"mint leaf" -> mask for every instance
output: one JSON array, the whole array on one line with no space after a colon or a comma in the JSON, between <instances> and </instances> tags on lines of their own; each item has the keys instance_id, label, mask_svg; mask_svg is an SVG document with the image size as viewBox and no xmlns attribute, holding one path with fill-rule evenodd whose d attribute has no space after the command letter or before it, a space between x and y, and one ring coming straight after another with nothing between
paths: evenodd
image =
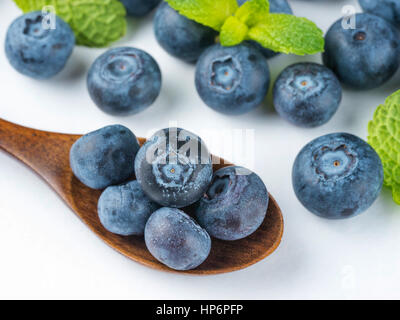
<instances>
[{"instance_id":1,"label":"mint leaf","mask_svg":"<svg viewBox=\"0 0 400 320\"><path fill-rule=\"evenodd\" d=\"M93 47L102 47L107 46L112 42L117 40L125 34L126 30L125 8L121 2L117 0L13 0L17 5L25 13L33 11L41 11L44 6L50 5L54 7L57 15L67 22L71 27L75 34L77 40L77 44Z\"/></svg>"},{"instance_id":2,"label":"mint leaf","mask_svg":"<svg viewBox=\"0 0 400 320\"><path fill-rule=\"evenodd\" d=\"M218 31L220 31L225 21L231 16L235 13L238 8L237 0L166 0L170 6L186 17L199 23L210 27Z\"/></svg>"},{"instance_id":3,"label":"mint leaf","mask_svg":"<svg viewBox=\"0 0 400 320\"><path fill-rule=\"evenodd\" d=\"M220 36L220 40L223 45L226 46L233 46L241 43L246 37L248 32L248 28L247 25L242 22L235 17L229 17L225 22L221 30Z\"/></svg>"},{"instance_id":4,"label":"mint leaf","mask_svg":"<svg viewBox=\"0 0 400 320\"><path fill-rule=\"evenodd\" d=\"M368 141L372 147L376 150L380 157L383 165L384 173L384 184L392 189L392 195L395 202L400 205L400 90L399 90L387 98L384 105L379 105L374 114L373 119L368 125Z\"/></svg>"},{"instance_id":5,"label":"mint leaf","mask_svg":"<svg viewBox=\"0 0 400 320\"><path fill-rule=\"evenodd\" d=\"M269 14L264 21L259 23L249 30L248 34L248 38L259 42L262 46L277 52L292 53L297 55L314 54L323 51L324 43L323 32L311 21L307 19L285 14Z\"/></svg>"},{"instance_id":6,"label":"mint leaf","mask_svg":"<svg viewBox=\"0 0 400 320\"><path fill-rule=\"evenodd\" d=\"M246 2L235 12L235 16L231 17L227 19L222 27L220 37L220 41L222 45L227 46L233 46L239 44L246 39L249 28L266 19L269 13L269 2L266 0L251 0Z\"/></svg>"},{"instance_id":7,"label":"mint leaf","mask_svg":"<svg viewBox=\"0 0 400 320\"><path fill-rule=\"evenodd\" d=\"M220 32L220 41L223 46L232 46L240 44L243 40L253 40L259 43L264 47L277 52L292 53L300 55L308 54L312 54L323 51L324 43L323 32L312 22L306 19L284 14L269 14L269 0L250 0L246 2L239 8L237 4L237 0L166 0L170 6L186 17L204 25L211 27Z\"/></svg>"},{"instance_id":8,"label":"mint leaf","mask_svg":"<svg viewBox=\"0 0 400 320\"><path fill-rule=\"evenodd\" d=\"M244 3L235 13L235 17L244 23L249 27L251 27L265 20L269 13L269 1L265 0L251 0Z\"/></svg>"}]
</instances>

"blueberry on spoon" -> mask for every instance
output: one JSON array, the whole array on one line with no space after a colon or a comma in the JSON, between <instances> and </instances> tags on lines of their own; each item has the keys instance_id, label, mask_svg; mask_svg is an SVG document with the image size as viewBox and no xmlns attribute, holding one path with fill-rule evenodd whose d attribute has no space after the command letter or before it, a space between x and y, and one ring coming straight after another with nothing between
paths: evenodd
<instances>
[{"instance_id":1,"label":"blueberry on spoon","mask_svg":"<svg viewBox=\"0 0 400 320\"><path fill-rule=\"evenodd\" d=\"M180 210L175 208L170 208L164 207L153 213L147 223L145 229L145 238L146 246L152 255L158 260L169 267L175 270L188 270L193 269L202 264L209 255L211 248L211 239L207 232L203 229L191 218L187 214Z\"/></svg>"},{"instance_id":2,"label":"blueberry on spoon","mask_svg":"<svg viewBox=\"0 0 400 320\"><path fill-rule=\"evenodd\" d=\"M211 157L203 141L196 135L188 131L178 128L168 128L156 132L140 149L135 160L135 173L137 179L144 191L150 199L163 206L181 208L192 204L198 200L203 194L207 188L211 180L212 174L212 164Z\"/></svg>"},{"instance_id":3,"label":"blueberry on spoon","mask_svg":"<svg viewBox=\"0 0 400 320\"><path fill-rule=\"evenodd\" d=\"M210 235L218 239L225 240L236 240L244 238L256 231L262 223L265 217L268 206L269 198L267 190L259 176L249 170L242 167L232 166L220 169L214 173L212 183L206 192L196 205L196 218L200 225L205 228Z\"/></svg>"}]
</instances>

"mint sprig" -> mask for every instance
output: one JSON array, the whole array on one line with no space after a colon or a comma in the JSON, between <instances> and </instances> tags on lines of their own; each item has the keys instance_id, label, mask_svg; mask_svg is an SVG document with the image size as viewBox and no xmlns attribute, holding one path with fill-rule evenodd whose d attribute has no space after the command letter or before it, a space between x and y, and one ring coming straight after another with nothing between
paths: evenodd
<instances>
[{"instance_id":1,"label":"mint sprig","mask_svg":"<svg viewBox=\"0 0 400 320\"><path fill-rule=\"evenodd\" d=\"M376 151L380 157L383 165L384 173L384 184L392 190L393 200L400 205L400 90L399 90L387 98L383 105L379 105L374 114L373 119L368 125L368 141L370 144Z\"/></svg>"},{"instance_id":2,"label":"mint sprig","mask_svg":"<svg viewBox=\"0 0 400 320\"><path fill-rule=\"evenodd\" d=\"M268 19L263 22L258 24L249 30L248 35L249 39L257 41L263 46L277 52L292 53L297 55L314 54L323 51L324 45L324 41L323 32L311 21L307 19L286 14L269 14Z\"/></svg>"},{"instance_id":3,"label":"mint sprig","mask_svg":"<svg viewBox=\"0 0 400 320\"><path fill-rule=\"evenodd\" d=\"M121 2L117 0L14 0L18 7L25 13L33 11L41 11L44 7L49 5L54 7L57 15L70 25L76 36L77 44L92 47L104 47L121 38L126 33L126 12L125 8Z\"/></svg>"},{"instance_id":4,"label":"mint sprig","mask_svg":"<svg viewBox=\"0 0 400 320\"><path fill-rule=\"evenodd\" d=\"M250 0L246 2L240 7L238 7L236 0L166 0L170 6L186 17L199 23L210 27L220 32L220 41L223 46L232 46L237 45L246 40L253 40L259 43L264 47L277 52L290 53L299 55L310 54L314 54L323 51L324 45L324 41L323 32L311 21L307 19L286 14L277 14L269 12L269 0Z\"/></svg>"},{"instance_id":5,"label":"mint sprig","mask_svg":"<svg viewBox=\"0 0 400 320\"><path fill-rule=\"evenodd\" d=\"M250 27L252 27L264 21L265 17L269 14L269 0L262 0L260 1L247 1L236 11L235 16L238 20Z\"/></svg>"},{"instance_id":6,"label":"mint sprig","mask_svg":"<svg viewBox=\"0 0 400 320\"><path fill-rule=\"evenodd\" d=\"M238 9L238 5L236 0L166 0L170 6L186 17L199 23L205 25L214 29L220 31L226 19L233 15Z\"/></svg>"}]
</instances>

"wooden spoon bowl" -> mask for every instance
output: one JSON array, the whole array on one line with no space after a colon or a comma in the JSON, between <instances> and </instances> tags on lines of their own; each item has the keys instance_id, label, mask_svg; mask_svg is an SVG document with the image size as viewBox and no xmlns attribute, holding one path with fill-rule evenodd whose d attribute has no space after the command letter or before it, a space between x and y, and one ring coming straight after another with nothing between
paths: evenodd
<instances>
[{"instance_id":1,"label":"wooden spoon bowl","mask_svg":"<svg viewBox=\"0 0 400 320\"><path fill-rule=\"evenodd\" d=\"M97 212L97 204L101 191L88 188L75 178L70 168L69 161L69 150L73 143L81 136L48 132L23 127L0 119L0 147L30 167L50 184L71 209L77 214L86 225L106 243L127 257L144 265L163 271L174 271L156 260L147 249L143 237L132 236L128 237L119 236L109 232L101 225ZM242 269L259 261L271 254L279 245L283 232L283 218L280 210L274 198L270 195L269 205L266 217L259 229L247 238L235 241L223 241L216 239L212 239L212 250L206 261L194 270L184 271L178 273L199 274L213 274L224 273ZM226 162L221 159L220 164L214 165L214 170L233 164ZM140 145L144 143L145 139L139 138Z\"/></svg>"}]
</instances>

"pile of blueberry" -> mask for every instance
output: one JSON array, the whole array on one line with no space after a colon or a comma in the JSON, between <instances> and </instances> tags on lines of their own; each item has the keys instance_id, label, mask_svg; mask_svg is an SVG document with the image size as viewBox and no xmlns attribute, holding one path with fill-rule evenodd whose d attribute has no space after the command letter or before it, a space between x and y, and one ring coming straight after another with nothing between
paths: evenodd
<instances>
[{"instance_id":1,"label":"pile of blueberry","mask_svg":"<svg viewBox=\"0 0 400 320\"><path fill-rule=\"evenodd\" d=\"M273 87L273 103L279 115L293 124L302 127L316 127L324 124L332 118L341 103L342 89L340 83L356 89L369 89L377 87L388 81L399 68L400 36L396 28L399 24L400 4L394 0L358 0L365 12L355 16L356 28L343 28L341 19L334 23L327 33L325 39L324 65L312 63L301 63L289 66L278 77ZM256 42L248 41L233 47L224 47L217 43L217 34L215 30L188 19L160 0L121 0L130 16L143 17L158 6L154 20L154 30L157 41L171 55L189 63L196 63L195 83L199 95L206 105L221 113L235 115L246 113L256 108L264 101L270 86L270 75L267 59L278 54L262 47ZM130 115L142 111L155 101L161 90L161 73L157 62L147 53L139 49L124 47L109 50L98 58L91 67L87 79L87 87L92 100L101 110L114 115ZM58 17L56 30L46 30L41 27L42 19L40 11L23 15L14 21L8 31L6 41L6 53L11 64L23 74L40 79L50 78L62 70L71 54L75 41L73 33L69 26ZM294 14L287 0L270 0L270 12ZM238 0L241 5L248 0Z\"/></svg>"},{"instance_id":2,"label":"pile of blueberry","mask_svg":"<svg viewBox=\"0 0 400 320\"><path fill-rule=\"evenodd\" d=\"M213 173L212 158L203 141L193 133L179 128L159 129L141 148L135 135L126 127L114 124L88 134L75 141L70 151L70 166L75 176L85 185L94 189L104 189L98 202L98 213L101 223L108 231L123 236L144 236L147 248L154 257L172 269L187 270L195 268L205 261L211 250L211 237L224 240L237 240L247 237L258 229L266 216L269 199L267 189L258 175L242 167L233 166L220 169ZM196 219L186 213L188 206Z\"/></svg>"},{"instance_id":3,"label":"pile of blueberry","mask_svg":"<svg viewBox=\"0 0 400 320\"><path fill-rule=\"evenodd\" d=\"M268 205L268 193L261 179L254 173L240 167L226 167L213 173L211 156L200 138L185 130L173 128L158 131L141 148L133 132L116 124L85 135L74 144L70 153L71 168L78 179L89 188L105 189L99 200L98 211L100 220L106 229L122 236L143 235L149 251L160 261L173 269L184 270L195 268L207 258L211 247L210 236L224 240L238 240L251 234L262 224ZM342 96L342 85L357 89L371 89L386 83L399 68L400 42L400 3L395 0L358 0L366 13L355 14L356 28L343 28L342 18L332 25L325 37L324 64L310 63L297 63L284 69L273 84L273 103L280 116L296 126L315 127L327 123L338 109ZM198 93L206 105L221 113L235 115L246 113L256 108L266 97L271 79L267 60L277 54L251 41L232 47L224 47L216 42L217 35L214 30L187 19L164 2L158 7L154 20L155 35L160 45L170 54L189 63L196 63L195 82ZM314 139L299 152L293 167L293 187L300 202L314 214L333 219L353 216L366 210L378 196L383 182L382 162L376 152L360 138L346 133L334 133ZM160 93L162 79L160 69L153 57L141 50L129 47L109 49L92 64L87 79L89 95L99 108L110 114L125 115L137 113L151 105ZM75 39L71 27L58 17L56 30L42 29L42 16L40 12L31 12L16 19L8 29L6 40L6 55L14 68L27 76L42 79L50 78L62 70L73 50ZM129 14L136 17L145 15L159 4L160 0L122 0ZM270 0L270 12L293 14L287 0ZM190 206L194 207L194 219L184 212ZM237 0L241 5L248 0Z\"/></svg>"},{"instance_id":4,"label":"pile of blueberry","mask_svg":"<svg viewBox=\"0 0 400 320\"><path fill-rule=\"evenodd\" d=\"M273 86L273 103L279 115L293 124L304 127L316 127L324 124L332 118L339 106L342 94L341 83L355 89L369 89L377 87L389 80L399 67L400 37L395 25L399 25L400 4L393 0L358 0L366 13L355 15L356 28L343 28L341 19L334 23L327 33L323 59L325 66L312 63L303 63L292 65L283 70ZM132 17L143 17L159 5L154 18L154 30L157 41L170 54L189 63L196 63L195 83L198 93L206 105L221 113L235 115L246 113L258 107L266 97L270 84L270 75L267 60L277 54L252 41L248 41L233 47L223 47L217 43L217 32L185 17L160 0L121 0ZM125 47L111 49L98 58L92 65L87 78L87 87L92 100L101 110L114 115L130 115L142 111L155 101L161 91L161 73L156 61L147 53L138 49ZM7 33L6 52L11 64L21 73L35 78L44 79L54 76L64 67L72 51L75 40L72 30L58 17L56 30L41 29L42 18L40 12L33 12L20 17L13 22ZM270 0L270 12L293 14L287 0ZM241 5L248 0L238 0Z\"/></svg>"}]
</instances>

